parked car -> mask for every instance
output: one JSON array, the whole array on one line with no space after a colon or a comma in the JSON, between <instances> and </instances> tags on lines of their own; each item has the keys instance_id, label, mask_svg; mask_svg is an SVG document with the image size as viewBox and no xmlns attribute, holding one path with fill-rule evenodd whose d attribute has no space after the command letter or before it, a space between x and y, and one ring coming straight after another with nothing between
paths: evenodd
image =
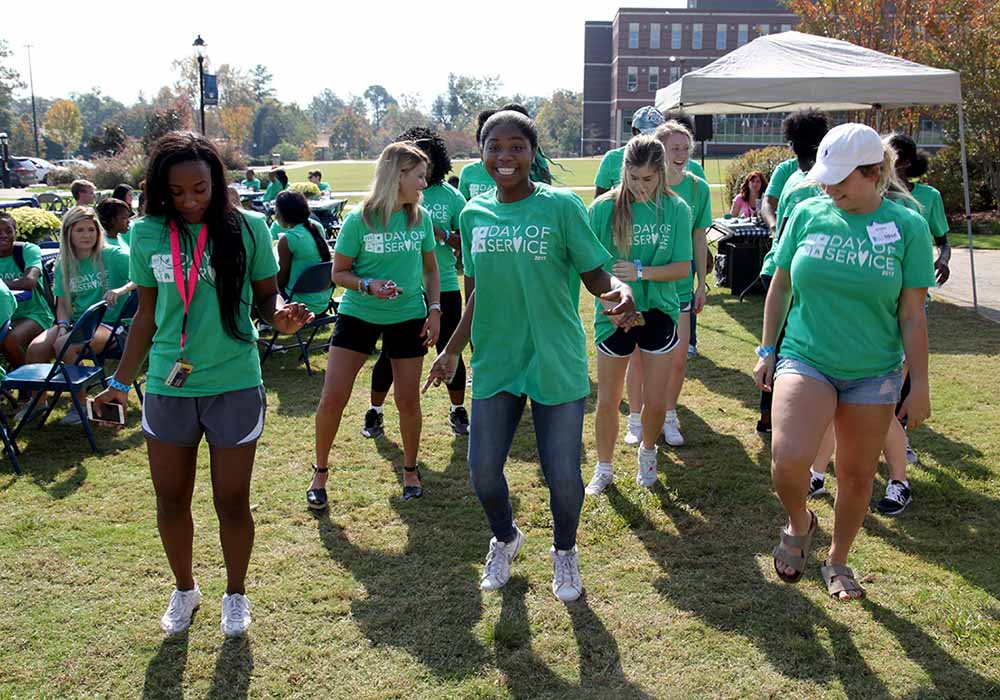
<instances>
[{"instance_id":1,"label":"parked car","mask_svg":"<svg viewBox=\"0 0 1000 700\"><path fill-rule=\"evenodd\" d=\"M65 159L53 161L53 164L60 167L81 167L88 170L92 170L96 168L96 165L89 161L81 159Z\"/></svg>"},{"instance_id":2,"label":"parked car","mask_svg":"<svg viewBox=\"0 0 1000 700\"><path fill-rule=\"evenodd\" d=\"M48 184L47 179L49 171L54 167L53 163L43 159L34 157L27 157L35 166L36 169L37 181L42 184Z\"/></svg>"},{"instance_id":3,"label":"parked car","mask_svg":"<svg viewBox=\"0 0 1000 700\"><path fill-rule=\"evenodd\" d=\"M38 176L36 167L29 158L23 157L10 157L8 162L10 169L10 182L12 187L26 187L38 183Z\"/></svg>"}]
</instances>

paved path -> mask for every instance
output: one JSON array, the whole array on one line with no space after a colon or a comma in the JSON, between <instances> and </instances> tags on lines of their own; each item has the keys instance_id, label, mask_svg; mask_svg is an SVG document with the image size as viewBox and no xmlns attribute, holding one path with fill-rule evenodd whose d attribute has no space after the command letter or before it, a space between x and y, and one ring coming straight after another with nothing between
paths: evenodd
<instances>
[{"instance_id":1,"label":"paved path","mask_svg":"<svg viewBox=\"0 0 1000 700\"><path fill-rule=\"evenodd\" d=\"M980 314L1000 324L1000 250L976 250L974 256L976 272L978 303ZM972 308L973 298L968 249L953 249L951 264L951 278L942 288L932 290L931 295L963 307Z\"/></svg>"}]
</instances>

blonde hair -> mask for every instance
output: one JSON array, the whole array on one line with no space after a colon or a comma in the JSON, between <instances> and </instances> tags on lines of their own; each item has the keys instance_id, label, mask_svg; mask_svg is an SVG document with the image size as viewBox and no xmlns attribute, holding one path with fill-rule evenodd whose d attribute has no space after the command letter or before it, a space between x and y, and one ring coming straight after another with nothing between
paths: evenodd
<instances>
[{"instance_id":1,"label":"blonde hair","mask_svg":"<svg viewBox=\"0 0 1000 700\"><path fill-rule=\"evenodd\" d=\"M68 297L72 295L70 282L78 273L80 260L74 251L71 239L71 231L74 225L89 220L93 222L96 228L96 238L94 247L89 258L97 269L102 283L102 288L107 289L108 282L103 263L103 251L105 243L104 232L98 216L93 208L85 206L75 206L65 213L62 219L59 253L59 259L61 264L63 288Z\"/></svg>"},{"instance_id":2,"label":"blonde hair","mask_svg":"<svg viewBox=\"0 0 1000 700\"><path fill-rule=\"evenodd\" d=\"M636 135L626 144L619 185L603 195L599 199L612 199L614 203L612 222L613 242L618 251L623 255L628 255L632 246L633 230L632 206L637 198L628 186L629 170L646 166L656 169L660 182L657 192L664 191L670 193L666 178L666 160L665 149L661 142L651 135ZM659 195L653 200L657 210L657 223L659 223L660 211Z\"/></svg>"},{"instance_id":3,"label":"blonde hair","mask_svg":"<svg viewBox=\"0 0 1000 700\"><path fill-rule=\"evenodd\" d=\"M387 225L392 214L398 205L399 185L401 176L421 164L429 165L429 161L424 152L411 142L396 142L388 145L381 153L376 164L375 175L369 192L362 201L362 219L367 226ZM421 221L420 202L404 204L402 208L406 211L408 225L413 226Z\"/></svg>"},{"instance_id":4,"label":"blonde hair","mask_svg":"<svg viewBox=\"0 0 1000 700\"><path fill-rule=\"evenodd\" d=\"M691 131L683 124L676 120L669 120L657 127L655 136L663 145L666 150L666 142L669 137L674 134L682 134L688 138L688 155L690 156L694 149L694 137ZM686 164L684 170L688 170Z\"/></svg>"}]
</instances>

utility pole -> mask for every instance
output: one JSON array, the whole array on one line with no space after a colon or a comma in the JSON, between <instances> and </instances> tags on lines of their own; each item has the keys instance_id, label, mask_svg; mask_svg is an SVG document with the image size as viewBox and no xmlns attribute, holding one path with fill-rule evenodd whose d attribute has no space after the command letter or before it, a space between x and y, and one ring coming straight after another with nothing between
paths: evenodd
<instances>
[{"instance_id":1,"label":"utility pole","mask_svg":"<svg viewBox=\"0 0 1000 700\"><path fill-rule=\"evenodd\" d=\"M34 141L36 158L40 158L40 148L38 131L37 114L35 96L33 85L33 76L30 51L33 45L24 45L27 50L29 69L29 80L31 95Z\"/></svg>"}]
</instances>

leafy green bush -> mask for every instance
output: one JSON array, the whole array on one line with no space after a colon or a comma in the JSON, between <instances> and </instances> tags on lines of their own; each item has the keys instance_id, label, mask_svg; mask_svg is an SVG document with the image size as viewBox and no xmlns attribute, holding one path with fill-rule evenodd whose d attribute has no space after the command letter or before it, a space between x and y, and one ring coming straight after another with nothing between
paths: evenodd
<instances>
[{"instance_id":1,"label":"leafy green bush","mask_svg":"<svg viewBox=\"0 0 1000 700\"><path fill-rule=\"evenodd\" d=\"M83 179L90 180L92 176L93 171L79 164L75 164L68 167L62 167L56 166L49 171L47 180L48 184L53 186L60 185L68 185L78 179Z\"/></svg>"},{"instance_id":2,"label":"leafy green bush","mask_svg":"<svg viewBox=\"0 0 1000 700\"><path fill-rule=\"evenodd\" d=\"M8 210L16 222L16 228L17 238L34 243L51 238L58 238L61 226L61 222L58 216L49 211L33 207L21 207Z\"/></svg>"},{"instance_id":3,"label":"leafy green bush","mask_svg":"<svg viewBox=\"0 0 1000 700\"><path fill-rule=\"evenodd\" d=\"M288 189L301 193L308 199L315 199L319 197L321 193L319 187L315 183L309 182L298 182L290 185Z\"/></svg>"},{"instance_id":4,"label":"leafy green bush","mask_svg":"<svg viewBox=\"0 0 1000 700\"><path fill-rule=\"evenodd\" d=\"M731 162L726 172L724 183L726 190L725 201L730 202L738 194L743 181L747 174L755 170L761 171L769 181L777 165L794 156L792 152L784 146L772 146L760 149L749 150Z\"/></svg>"},{"instance_id":5,"label":"leafy green bush","mask_svg":"<svg viewBox=\"0 0 1000 700\"><path fill-rule=\"evenodd\" d=\"M281 142L274 146L271 150L272 153L280 153L283 162L297 160L299 155L300 147L288 142Z\"/></svg>"},{"instance_id":6,"label":"leafy green bush","mask_svg":"<svg viewBox=\"0 0 1000 700\"><path fill-rule=\"evenodd\" d=\"M247 159L245 154L241 153L237 147L230 142L218 144L221 157L227 170L245 170L247 163Z\"/></svg>"},{"instance_id":7,"label":"leafy green bush","mask_svg":"<svg viewBox=\"0 0 1000 700\"><path fill-rule=\"evenodd\" d=\"M929 171L922 180L936 188L941 192L946 214L952 217L960 217L965 209L962 173L959 147L947 146L931 158ZM972 211L986 211L996 207L996 203L989 191L982 171L973 160L969 162L970 200Z\"/></svg>"}]
</instances>

